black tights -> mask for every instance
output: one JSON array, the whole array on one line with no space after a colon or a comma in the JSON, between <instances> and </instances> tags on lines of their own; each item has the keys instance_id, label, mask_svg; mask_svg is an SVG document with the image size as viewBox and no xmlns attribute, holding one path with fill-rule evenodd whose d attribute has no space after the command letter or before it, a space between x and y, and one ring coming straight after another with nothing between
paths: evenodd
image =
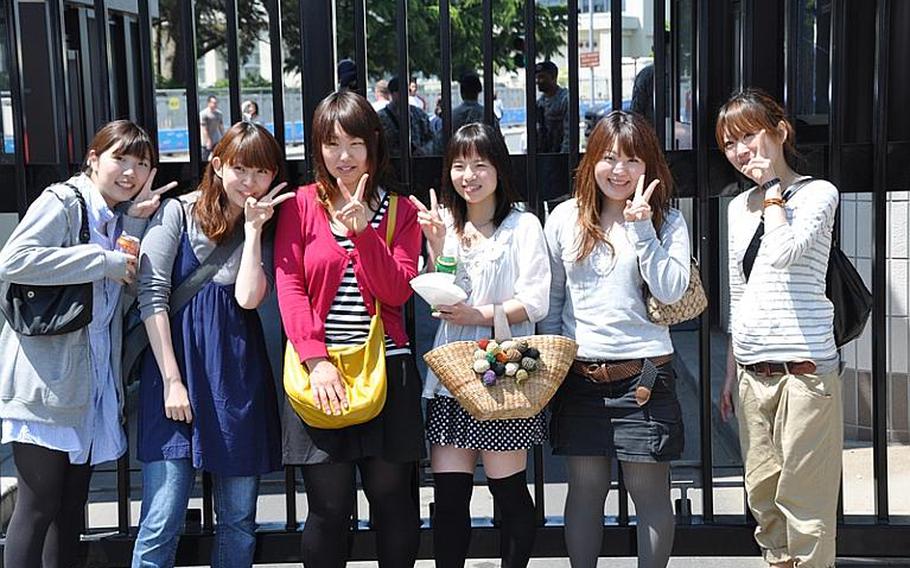
<instances>
[{"instance_id":1,"label":"black tights","mask_svg":"<svg viewBox=\"0 0 910 568\"><path fill-rule=\"evenodd\" d=\"M380 568L411 568L415 562L419 540L419 512L413 489L413 477L416 471L415 463L392 463L374 457L356 462L310 465L301 467L308 501L308 514L302 534L302 553L304 566L308 568L343 568L346 564L352 534L350 526L355 497L354 468L359 467L362 482L377 530L377 549Z\"/></svg>"},{"instance_id":2,"label":"black tights","mask_svg":"<svg viewBox=\"0 0 910 568\"><path fill-rule=\"evenodd\" d=\"M459 472L434 473L435 490L434 495L435 505L433 523L434 559L437 568L463 568L470 540L471 527L470 510L470 501L473 488L473 474ZM502 518L502 568L525 568L529 562L535 537L536 529L533 502L527 488L525 470L507 477L496 479L488 478L488 487L499 510Z\"/></svg>"},{"instance_id":3,"label":"black tights","mask_svg":"<svg viewBox=\"0 0 910 568\"><path fill-rule=\"evenodd\" d=\"M85 559L80 557L79 536L84 524L84 509L87 499L92 469L90 465L72 465L66 452L57 451L30 444L13 443L13 455L18 474L17 502L7 530L7 537L4 553L4 566L26 568L71 568L80 566Z\"/></svg>"}]
</instances>

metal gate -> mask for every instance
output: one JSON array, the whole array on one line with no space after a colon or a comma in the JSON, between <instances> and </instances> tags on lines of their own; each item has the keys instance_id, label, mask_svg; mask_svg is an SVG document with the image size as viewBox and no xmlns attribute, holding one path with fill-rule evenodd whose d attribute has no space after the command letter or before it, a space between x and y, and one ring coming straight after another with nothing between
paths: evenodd
<instances>
[{"instance_id":1,"label":"metal gate","mask_svg":"<svg viewBox=\"0 0 910 568\"><path fill-rule=\"evenodd\" d=\"M467 69L481 76L486 121L497 118L510 136L515 179L531 209L541 212L570 191L572 174L584 147L585 129L606 110L638 104L656 125L677 182L678 205L686 214L711 303L697 324L672 330L685 391L689 451L672 472L678 526L674 556L736 556L757 554L744 497L735 434L719 420L715 402L723 377L726 299L723 255L725 202L741 185L714 144L713 118L719 105L740 85L760 86L785 102L795 121L804 172L831 179L843 192L838 235L874 292L874 314L863 338L844 350L847 459L839 517L838 553L842 556L910 557L910 510L905 492L907 472L901 468L910 436L908 421L910 326L908 263L910 204L910 118L901 105L910 98L910 0L326 0L2 0L0 14L0 214L21 213L43 187L75 170L94 128L112 118L132 118L151 132L165 156L158 180L179 179L184 190L193 187L202 170L198 114L208 95L222 95L226 115L236 121L245 98L259 103L261 118L287 152L287 180L302 182L311 177L306 131L319 100L337 87L336 64L346 57L354 62L356 87L363 95L377 79L396 76L403 89L416 76L418 99L439 100L442 141L451 134L454 81ZM108 479L116 494L117 522L106 527L87 522L85 543L92 566L127 566L136 529L130 509L139 475L127 457L95 479ZM256 562L294 562L300 560L297 498L302 489L294 469L266 479L262 492L284 496L281 518L261 525ZM548 449L536 448L530 459L539 526L535 557L565 557L559 497L548 492L566 481ZM567 143L564 152L540 152L534 62L556 60L569 90ZM395 163L403 192L423 196L438 183L442 162L438 155L412 155L407 107L400 105L401 155ZM189 512L177 564L204 564L209 556L214 520L210 479L203 477L201 506ZM602 546L604 556L635 555L634 518L620 478L617 502L608 509ZM495 510L475 518L470 557L499 557L500 537ZM352 519L352 559L375 558L375 537L367 515ZM423 505L420 558L433 557L427 507ZM408 323L421 351L422 317L412 305ZM415 491L425 491L430 477L423 466L415 474ZM649 66L652 79L638 83L639 74Z\"/></svg>"}]
</instances>

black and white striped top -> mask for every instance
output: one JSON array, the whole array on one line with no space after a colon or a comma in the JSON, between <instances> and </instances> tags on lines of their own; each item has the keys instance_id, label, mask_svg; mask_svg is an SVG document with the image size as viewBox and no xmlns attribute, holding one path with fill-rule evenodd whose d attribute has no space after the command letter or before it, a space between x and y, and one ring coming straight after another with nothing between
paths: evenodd
<instances>
[{"instance_id":1,"label":"black and white striped top","mask_svg":"<svg viewBox=\"0 0 910 568\"><path fill-rule=\"evenodd\" d=\"M343 345L359 345L365 343L368 337L371 318L358 285L352 260L347 266L326 318L324 326L326 344L334 346ZM372 228L377 229L387 211L389 201L387 192L383 191L380 206L371 220ZM392 339L387 334L385 339L387 356L405 354L410 354L409 346L397 347ZM337 243L350 253L354 248L354 244L347 236L333 233ZM385 233L381 236L385 240Z\"/></svg>"},{"instance_id":2,"label":"black and white striped top","mask_svg":"<svg viewBox=\"0 0 910 568\"><path fill-rule=\"evenodd\" d=\"M759 221L758 215L748 210L748 197L755 189L736 196L728 208L731 332L734 354L738 363L749 364L763 361L780 362L811 360L826 371L837 365L837 353L833 336L833 307L826 295L826 272L838 195L837 189L826 180L814 180L802 187L785 204L788 223L765 233L748 283L742 271L742 261Z\"/></svg>"}]
</instances>

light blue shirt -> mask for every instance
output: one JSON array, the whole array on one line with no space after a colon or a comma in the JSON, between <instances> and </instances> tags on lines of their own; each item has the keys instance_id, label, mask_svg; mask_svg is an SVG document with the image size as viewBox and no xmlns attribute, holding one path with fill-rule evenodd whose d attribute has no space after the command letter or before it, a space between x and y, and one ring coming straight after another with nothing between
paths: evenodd
<instances>
[{"instance_id":1,"label":"light blue shirt","mask_svg":"<svg viewBox=\"0 0 910 568\"><path fill-rule=\"evenodd\" d=\"M81 425L74 427L18 420L2 420L2 443L18 442L38 445L49 449L68 452L71 464L97 464L118 459L127 449L126 437L120 422L120 411L114 373L111 367L111 347L110 324L118 310L122 285L108 278L93 281L93 318L88 328L91 353L92 385L92 398ZM114 250L120 231L120 217L111 210L88 177L83 175L70 180L78 187L85 198L89 221L91 243L99 245L105 250Z\"/></svg>"}]
</instances>

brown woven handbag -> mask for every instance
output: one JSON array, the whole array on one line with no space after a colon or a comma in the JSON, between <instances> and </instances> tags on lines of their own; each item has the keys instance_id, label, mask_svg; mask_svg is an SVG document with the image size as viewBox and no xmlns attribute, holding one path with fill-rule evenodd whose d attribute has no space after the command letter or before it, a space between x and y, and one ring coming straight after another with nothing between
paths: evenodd
<instances>
[{"instance_id":1,"label":"brown woven handbag","mask_svg":"<svg viewBox=\"0 0 910 568\"><path fill-rule=\"evenodd\" d=\"M672 304L664 304L657 300L646 287L645 299L649 320L654 323L661 325L670 326L696 318L706 309L708 302L701 280L698 262L693 256L690 262L690 277L688 287L680 300Z\"/></svg>"}]
</instances>

